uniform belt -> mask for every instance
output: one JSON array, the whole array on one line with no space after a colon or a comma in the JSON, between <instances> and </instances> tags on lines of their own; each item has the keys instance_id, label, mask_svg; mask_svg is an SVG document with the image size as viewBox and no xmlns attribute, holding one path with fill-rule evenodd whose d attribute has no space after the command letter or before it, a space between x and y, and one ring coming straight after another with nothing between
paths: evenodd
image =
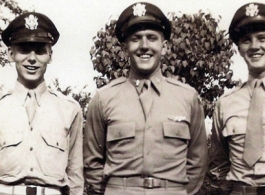
<instances>
[{"instance_id":1,"label":"uniform belt","mask_svg":"<svg viewBox=\"0 0 265 195\"><path fill-rule=\"evenodd\" d=\"M239 182L234 182L233 185L233 190L231 191L243 194L249 194L247 193L251 194L256 195L254 194L259 195L265 195L265 186L250 186L250 185Z\"/></svg>"},{"instance_id":2,"label":"uniform belt","mask_svg":"<svg viewBox=\"0 0 265 195\"><path fill-rule=\"evenodd\" d=\"M168 180L161 179L150 177L143 178L139 177L110 177L108 181L108 184L121 186L126 187L141 187L150 189L157 188L164 188L173 187L177 187L185 189L185 185L180 183L173 182Z\"/></svg>"},{"instance_id":3,"label":"uniform belt","mask_svg":"<svg viewBox=\"0 0 265 195\"><path fill-rule=\"evenodd\" d=\"M31 186L23 185L8 185L0 184L0 193L3 193L13 195L50 195L61 195L61 192L59 187L49 187L35 186L29 185Z\"/></svg>"}]
</instances>

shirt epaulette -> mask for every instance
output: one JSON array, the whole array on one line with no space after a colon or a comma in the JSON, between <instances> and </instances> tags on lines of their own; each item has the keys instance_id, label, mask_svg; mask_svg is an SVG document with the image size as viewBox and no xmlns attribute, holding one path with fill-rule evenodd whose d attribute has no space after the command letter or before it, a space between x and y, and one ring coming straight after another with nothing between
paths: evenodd
<instances>
[{"instance_id":1,"label":"shirt epaulette","mask_svg":"<svg viewBox=\"0 0 265 195\"><path fill-rule=\"evenodd\" d=\"M112 87L114 86L125 82L127 78L125 77L119 77L119 78L112 80L109 85Z\"/></svg>"},{"instance_id":2,"label":"shirt epaulette","mask_svg":"<svg viewBox=\"0 0 265 195\"><path fill-rule=\"evenodd\" d=\"M78 103L72 96L68 95L69 96L65 95L59 91L52 89L48 89L49 92L54 95L58 97L59 98L61 98L67 100L71 102L80 105Z\"/></svg>"},{"instance_id":3,"label":"shirt epaulette","mask_svg":"<svg viewBox=\"0 0 265 195\"><path fill-rule=\"evenodd\" d=\"M195 91L195 89L189 85L181 82L173 78L166 78L167 82L168 82L172 84L182 87L189 90Z\"/></svg>"},{"instance_id":4,"label":"shirt epaulette","mask_svg":"<svg viewBox=\"0 0 265 195\"><path fill-rule=\"evenodd\" d=\"M220 98L223 98L228 96L234 93L242 88L246 83L246 82L242 84L224 93Z\"/></svg>"},{"instance_id":5,"label":"shirt epaulette","mask_svg":"<svg viewBox=\"0 0 265 195\"><path fill-rule=\"evenodd\" d=\"M1 100L7 96L13 93L13 90L0 90L0 100Z\"/></svg>"},{"instance_id":6,"label":"shirt epaulette","mask_svg":"<svg viewBox=\"0 0 265 195\"><path fill-rule=\"evenodd\" d=\"M103 91L110 88L118 85L125 82L127 79L126 77L120 77L118 78L113 80L108 84L96 90L99 91Z\"/></svg>"}]
</instances>

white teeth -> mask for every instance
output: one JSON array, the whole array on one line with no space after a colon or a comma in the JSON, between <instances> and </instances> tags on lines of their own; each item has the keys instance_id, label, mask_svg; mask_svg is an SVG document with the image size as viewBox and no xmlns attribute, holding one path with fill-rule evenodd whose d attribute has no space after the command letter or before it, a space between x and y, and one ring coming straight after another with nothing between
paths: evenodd
<instances>
[{"instance_id":1,"label":"white teeth","mask_svg":"<svg viewBox=\"0 0 265 195\"><path fill-rule=\"evenodd\" d=\"M39 67L31 66L24 66L26 69L31 70L37 70L38 68Z\"/></svg>"},{"instance_id":2,"label":"white teeth","mask_svg":"<svg viewBox=\"0 0 265 195\"><path fill-rule=\"evenodd\" d=\"M251 57L257 58L263 56L260 54L255 54L251 55Z\"/></svg>"},{"instance_id":3,"label":"white teeth","mask_svg":"<svg viewBox=\"0 0 265 195\"><path fill-rule=\"evenodd\" d=\"M139 57L144 58L150 58L150 55L142 55Z\"/></svg>"}]
</instances>

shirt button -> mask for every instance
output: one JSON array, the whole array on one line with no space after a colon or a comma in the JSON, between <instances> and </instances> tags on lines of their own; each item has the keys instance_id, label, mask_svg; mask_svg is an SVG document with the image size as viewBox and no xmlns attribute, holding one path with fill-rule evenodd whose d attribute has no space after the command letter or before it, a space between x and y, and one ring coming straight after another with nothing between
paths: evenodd
<instances>
[{"instance_id":1,"label":"shirt button","mask_svg":"<svg viewBox=\"0 0 265 195\"><path fill-rule=\"evenodd\" d=\"M34 150L33 149L33 147L30 147L30 151Z\"/></svg>"},{"instance_id":2,"label":"shirt button","mask_svg":"<svg viewBox=\"0 0 265 195\"><path fill-rule=\"evenodd\" d=\"M30 130L33 131L33 127L31 127Z\"/></svg>"},{"instance_id":3,"label":"shirt button","mask_svg":"<svg viewBox=\"0 0 265 195\"><path fill-rule=\"evenodd\" d=\"M56 145L59 146L59 143L57 141Z\"/></svg>"},{"instance_id":4,"label":"shirt button","mask_svg":"<svg viewBox=\"0 0 265 195\"><path fill-rule=\"evenodd\" d=\"M33 171L33 168L31 168L30 171Z\"/></svg>"}]
</instances>

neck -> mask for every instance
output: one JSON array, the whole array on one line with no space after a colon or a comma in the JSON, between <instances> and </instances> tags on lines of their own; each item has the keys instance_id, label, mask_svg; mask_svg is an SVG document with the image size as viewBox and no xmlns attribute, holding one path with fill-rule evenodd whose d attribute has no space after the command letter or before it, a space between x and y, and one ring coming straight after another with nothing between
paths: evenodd
<instances>
[{"instance_id":1,"label":"neck","mask_svg":"<svg viewBox=\"0 0 265 195\"><path fill-rule=\"evenodd\" d=\"M249 75L254 78L256 79L260 79L265 77L265 71L261 72L250 72Z\"/></svg>"},{"instance_id":2,"label":"neck","mask_svg":"<svg viewBox=\"0 0 265 195\"><path fill-rule=\"evenodd\" d=\"M162 71L161 70L159 67L158 69L157 69L153 72L149 74L140 74L140 73L133 70L131 70L130 75L130 77L137 79L148 79L152 78L152 77ZM160 74L162 74L161 72Z\"/></svg>"},{"instance_id":3,"label":"neck","mask_svg":"<svg viewBox=\"0 0 265 195\"><path fill-rule=\"evenodd\" d=\"M23 86L24 84L24 87L30 90L36 89L36 88L44 82L44 80L40 82L25 82L27 83L20 82L18 79L18 83L19 81Z\"/></svg>"}]
</instances>

